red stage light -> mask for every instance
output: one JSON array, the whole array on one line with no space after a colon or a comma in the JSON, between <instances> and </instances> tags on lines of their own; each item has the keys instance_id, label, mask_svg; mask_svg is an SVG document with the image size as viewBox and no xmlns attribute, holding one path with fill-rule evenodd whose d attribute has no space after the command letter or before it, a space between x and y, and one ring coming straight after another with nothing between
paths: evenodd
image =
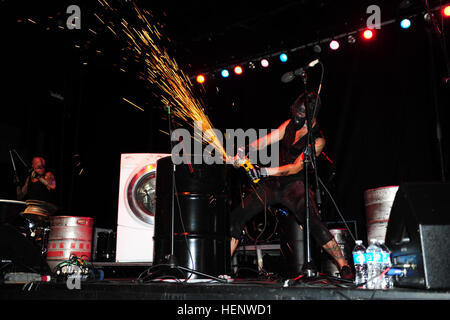
<instances>
[{"instance_id":1,"label":"red stage light","mask_svg":"<svg viewBox=\"0 0 450 320\"><path fill-rule=\"evenodd\" d=\"M444 16L449 17L450 17L450 5L447 5L447 7L446 5L442 11L444 15Z\"/></svg>"},{"instance_id":2,"label":"red stage light","mask_svg":"<svg viewBox=\"0 0 450 320\"><path fill-rule=\"evenodd\" d=\"M196 79L197 82L201 84L205 82L205 80L206 80L204 75L198 75Z\"/></svg>"},{"instance_id":3,"label":"red stage light","mask_svg":"<svg viewBox=\"0 0 450 320\"><path fill-rule=\"evenodd\" d=\"M363 33L363 35L364 39L369 40L373 38L374 34L374 32L370 29L366 29Z\"/></svg>"},{"instance_id":4,"label":"red stage light","mask_svg":"<svg viewBox=\"0 0 450 320\"><path fill-rule=\"evenodd\" d=\"M235 74L239 75L243 73L243 70L241 66L236 66L234 69Z\"/></svg>"}]
</instances>

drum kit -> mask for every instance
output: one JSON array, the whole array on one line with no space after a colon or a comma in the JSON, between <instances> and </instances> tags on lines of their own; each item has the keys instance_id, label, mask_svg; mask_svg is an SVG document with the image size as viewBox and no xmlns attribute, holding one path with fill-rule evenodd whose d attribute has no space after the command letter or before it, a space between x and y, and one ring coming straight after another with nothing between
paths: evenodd
<instances>
[{"instance_id":1,"label":"drum kit","mask_svg":"<svg viewBox=\"0 0 450 320\"><path fill-rule=\"evenodd\" d=\"M32 244L40 250L41 256L45 259L47 251L48 238L50 230L50 217L56 213L58 209L56 206L50 203L38 200L15 201L15 200L0 200L0 204L5 207L9 207L9 214L12 215L11 220L14 227L26 238L30 240Z\"/></svg>"}]
</instances>

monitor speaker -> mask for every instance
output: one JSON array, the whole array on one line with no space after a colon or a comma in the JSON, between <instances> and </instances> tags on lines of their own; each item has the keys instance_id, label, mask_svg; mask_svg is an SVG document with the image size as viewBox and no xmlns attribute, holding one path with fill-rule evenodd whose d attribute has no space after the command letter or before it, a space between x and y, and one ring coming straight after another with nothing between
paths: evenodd
<instances>
[{"instance_id":1,"label":"monitor speaker","mask_svg":"<svg viewBox=\"0 0 450 320\"><path fill-rule=\"evenodd\" d=\"M392 252L391 256L395 267L404 269L404 276L396 276L394 282L396 287L408 287L432 289L450 289L450 257L449 253L450 233L450 183L403 183L399 188L392 207L386 233L386 244Z\"/></svg>"}]
</instances>

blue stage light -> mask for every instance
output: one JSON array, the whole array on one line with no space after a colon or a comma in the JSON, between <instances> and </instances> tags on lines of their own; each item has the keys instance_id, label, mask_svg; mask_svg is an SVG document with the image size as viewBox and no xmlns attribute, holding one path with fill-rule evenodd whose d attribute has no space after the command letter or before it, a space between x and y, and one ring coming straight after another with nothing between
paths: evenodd
<instances>
[{"instance_id":1,"label":"blue stage light","mask_svg":"<svg viewBox=\"0 0 450 320\"><path fill-rule=\"evenodd\" d=\"M221 76L224 78L230 77L229 76L230 74L228 70L227 69L223 69L221 72Z\"/></svg>"},{"instance_id":2,"label":"blue stage light","mask_svg":"<svg viewBox=\"0 0 450 320\"><path fill-rule=\"evenodd\" d=\"M408 19L403 19L400 23L401 28L406 29L408 29L411 25L411 21Z\"/></svg>"},{"instance_id":3,"label":"blue stage light","mask_svg":"<svg viewBox=\"0 0 450 320\"><path fill-rule=\"evenodd\" d=\"M285 62L289 59L288 58L287 54L283 53L282 54L281 53L279 57L281 61L281 62Z\"/></svg>"}]
</instances>

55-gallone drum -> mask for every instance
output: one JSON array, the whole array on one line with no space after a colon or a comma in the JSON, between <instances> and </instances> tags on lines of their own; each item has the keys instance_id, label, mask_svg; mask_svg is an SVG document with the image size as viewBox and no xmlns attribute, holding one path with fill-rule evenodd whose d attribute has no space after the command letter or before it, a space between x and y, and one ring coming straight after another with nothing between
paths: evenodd
<instances>
[{"instance_id":1,"label":"55-gallone drum","mask_svg":"<svg viewBox=\"0 0 450 320\"><path fill-rule=\"evenodd\" d=\"M230 165L183 164L174 166L171 157L166 157L158 160L156 178L156 203L154 249L154 264L166 264L166 256L171 253L172 239L174 243L174 252L178 265L190 269L213 276L225 275L230 262L230 254L228 230L228 209L227 170ZM204 278L196 274L188 274L187 279ZM175 169L175 186L173 190L172 178ZM174 231L172 234L172 208L174 220Z\"/></svg>"},{"instance_id":2,"label":"55-gallone drum","mask_svg":"<svg viewBox=\"0 0 450 320\"><path fill-rule=\"evenodd\" d=\"M387 186L367 190L364 192L364 196L366 209L367 231L367 241L369 244L370 239L385 240L386 232L392 206L399 187L400 186Z\"/></svg>"}]
</instances>

